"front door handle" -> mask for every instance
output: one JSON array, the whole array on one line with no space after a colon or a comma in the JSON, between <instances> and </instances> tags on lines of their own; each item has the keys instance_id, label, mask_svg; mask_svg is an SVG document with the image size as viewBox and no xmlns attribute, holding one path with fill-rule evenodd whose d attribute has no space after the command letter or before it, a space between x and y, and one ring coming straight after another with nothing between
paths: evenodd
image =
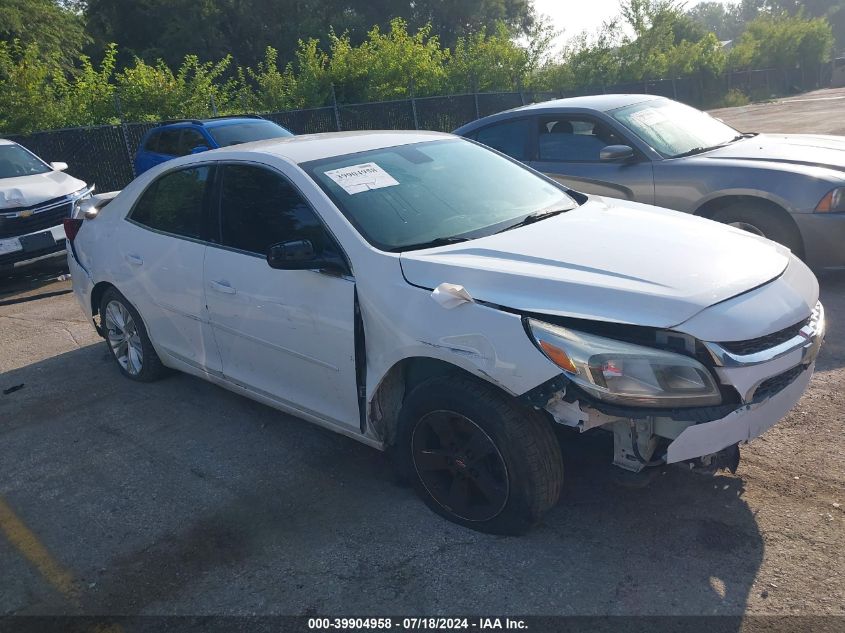
<instances>
[{"instance_id":1,"label":"front door handle","mask_svg":"<svg viewBox=\"0 0 845 633\"><path fill-rule=\"evenodd\" d=\"M210 283L211 288L219 292L226 294L236 294L236 289L231 286L227 281L219 281L211 280Z\"/></svg>"},{"instance_id":2,"label":"front door handle","mask_svg":"<svg viewBox=\"0 0 845 633\"><path fill-rule=\"evenodd\" d=\"M125 259L131 264L135 266L139 266L143 265L143 258L136 254L126 254Z\"/></svg>"}]
</instances>

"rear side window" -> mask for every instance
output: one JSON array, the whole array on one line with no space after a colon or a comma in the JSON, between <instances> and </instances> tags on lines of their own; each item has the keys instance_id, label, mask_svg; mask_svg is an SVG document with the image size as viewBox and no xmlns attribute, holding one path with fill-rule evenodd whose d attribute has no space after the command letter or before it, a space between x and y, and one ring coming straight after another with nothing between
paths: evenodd
<instances>
[{"instance_id":1,"label":"rear side window","mask_svg":"<svg viewBox=\"0 0 845 633\"><path fill-rule=\"evenodd\" d=\"M481 143L519 160L528 160L527 150L530 134L530 125L528 119L519 119L489 126L477 132L475 139Z\"/></svg>"},{"instance_id":2,"label":"rear side window","mask_svg":"<svg viewBox=\"0 0 845 633\"><path fill-rule=\"evenodd\" d=\"M225 165L223 169L220 206L221 212L221 241L223 245L265 256L271 246L280 242L299 239L309 239L318 253L328 250L337 251L319 219L294 187L281 175L264 168L248 165Z\"/></svg>"},{"instance_id":3,"label":"rear side window","mask_svg":"<svg viewBox=\"0 0 845 633\"><path fill-rule=\"evenodd\" d=\"M146 227L178 236L199 239L202 235L203 211L205 196L210 180L211 166L200 166L166 173L151 184L137 202L130 215L131 220Z\"/></svg>"}]
</instances>

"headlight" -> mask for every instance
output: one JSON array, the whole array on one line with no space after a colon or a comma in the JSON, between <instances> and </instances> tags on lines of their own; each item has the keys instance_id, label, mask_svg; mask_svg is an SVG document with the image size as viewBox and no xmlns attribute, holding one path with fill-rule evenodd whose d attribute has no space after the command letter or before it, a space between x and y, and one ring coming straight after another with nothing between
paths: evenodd
<instances>
[{"instance_id":1,"label":"headlight","mask_svg":"<svg viewBox=\"0 0 845 633\"><path fill-rule=\"evenodd\" d=\"M87 186L87 185L79 190L70 194L70 197L73 199L71 213L71 218L78 218L80 214L80 206L83 201L91 198L95 189L95 185Z\"/></svg>"},{"instance_id":2,"label":"headlight","mask_svg":"<svg viewBox=\"0 0 845 633\"><path fill-rule=\"evenodd\" d=\"M537 345L546 357L562 369L570 379L592 395L604 401L633 406L650 407L666 407L710 406L721 403L721 394L710 373L701 363L687 356L618 341L560 327L529 318L529 329Z\"/></svg>"},{"instance_id":3,"label":"headlight","mask_svg":"<svg viewBox=\"0 0 845 633\"><path fill-rule=\"evenodd\" d=\"M815 210L816 212L831 213L845 212L845 187L841 187L833 190L826 194L818 204Z\"/></svg>"}]
</instances>

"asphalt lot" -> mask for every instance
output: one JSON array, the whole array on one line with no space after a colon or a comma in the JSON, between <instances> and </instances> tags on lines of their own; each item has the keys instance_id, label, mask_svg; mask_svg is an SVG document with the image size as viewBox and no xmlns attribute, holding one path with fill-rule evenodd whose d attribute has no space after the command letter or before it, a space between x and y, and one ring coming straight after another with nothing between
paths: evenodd
<instances>
[{"instance_id":1,"label":"asphalt lot","mask_svg":"<svg viewBox=\"0 0 845 633\"><path fill-rule=\"evenodd\" d=\"M601 442L566 444L567 474L562 500L538 528L523 538L492 537L459 528L436 517L407 489L396 484L386 459L376 451L183 374L146 386L122 379L76 302L60 268L45 266L0 282L0 614L306 614L311 615L444 614L845 614L845 459L845 324L836 316L845 312L845 273L822 276L822 292L829 320L829 335L808 393L784 421L746 448L738 474L711 478L667 468L644 489L620 485L610 464L609 446ZM785 131L816 131L845 112L845 91L825 91L802 101L719 112L727 120L749 116Z\"/></svg>"}]
</instances>

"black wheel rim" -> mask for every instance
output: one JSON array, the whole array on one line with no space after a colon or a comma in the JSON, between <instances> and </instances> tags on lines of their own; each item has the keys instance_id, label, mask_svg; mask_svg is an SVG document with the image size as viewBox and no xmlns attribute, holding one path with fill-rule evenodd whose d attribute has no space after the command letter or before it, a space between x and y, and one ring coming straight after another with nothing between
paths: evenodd
<instances>
[{"instance_id":1,"label":"black wheel rim","mask_svg":"<svg viewBox=\"0 0 845 633\"><path fill-rule=\"evenodd\" d=\"M469 521L484 521L496 518L508 501L509 485L507 469L503 458L492 439L482 428L466 417L454 412L441 410L430 413L421 418L414 429L411 445L412 457L417 474L428 493L444 509L462 519Z\"/></svg>"}]
</instances>

